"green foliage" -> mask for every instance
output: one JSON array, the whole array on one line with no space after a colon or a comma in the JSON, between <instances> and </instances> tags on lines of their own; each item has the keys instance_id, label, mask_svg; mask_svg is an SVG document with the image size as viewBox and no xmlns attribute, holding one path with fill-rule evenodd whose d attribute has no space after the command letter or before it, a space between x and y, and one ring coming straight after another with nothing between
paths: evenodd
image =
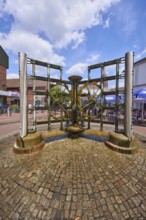
<instances>
[{"instance_id":1,"label":"green foliage","mask_svg":"<svg viewBox=\"0 0 146 220\"><path fill-rule=\"evenodd\" d=\"M58 98L60 96L61 92L62 92L60 87L59 86L55 86L51 88L51 92L50 97L51 95L51 101L53 101L53 100Z\"/></svg>"},{"instance_id":2,"label":"green foliage","mask_svg":"<svg viewBox=\"0 0 146 220\"><path fill-rule=\"evenodd\" d=\"M54 103L58 100L63 104L67 104L70 100L69 96L67 96L67 93L65 91L61 90L62 89L58 86L53 86L51 89L51 95L50 93L51 101L51 105L54 101Z\"/></svg>"},{"instance_id":3,"label":"green foliage","mask_svg":"<svg viewBox=\"0 0 146 220\"><path fill-rule=\"evenodd\" d=\"M14 105L11 105L11 110L15 111L16 109L17 111L18 106L16 104L12 104Z\"/></svg>"}]
</instances>

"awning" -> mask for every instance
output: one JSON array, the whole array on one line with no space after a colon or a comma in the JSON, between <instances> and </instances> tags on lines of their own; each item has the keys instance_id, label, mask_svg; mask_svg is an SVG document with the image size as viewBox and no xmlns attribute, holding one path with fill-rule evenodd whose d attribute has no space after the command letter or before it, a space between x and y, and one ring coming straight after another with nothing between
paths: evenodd
<instances>
[{"instance_id":1,"label":"awning","mask_svg":"<svg viewBox=\"0 0 146 220\"><path fill-rule=\"evenodd\" d=\"M133 101L133 103L146 103L146 98L134 98Z\"/></svg>"},{"instance_id":2,"label":"awning","mask_svg":"<svg viewBox=\"0 0 146 220\"><path fill-rule=\"evenodd\" d=\"M6 91L0 90L0 96L14 97L20 97L20 94L18 92Z\"/></svg>"},{"instance_id":3,"label":"awning","mask_svg":"<svg viewBox=\"0 0 146 220\"><path fill-rule=\"evenodd\" d=\"M137 98L141 98L146 99L146 88L142 88L142 89L135 90L133 93L133 96Z\"/></svg>"}]
</instances>

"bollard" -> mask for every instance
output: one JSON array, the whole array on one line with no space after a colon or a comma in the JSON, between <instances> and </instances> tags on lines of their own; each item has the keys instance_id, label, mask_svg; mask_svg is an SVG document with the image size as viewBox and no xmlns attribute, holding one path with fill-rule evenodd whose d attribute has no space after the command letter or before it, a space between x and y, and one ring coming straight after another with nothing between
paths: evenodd
<instances>
[{"instance_id":1,"label":"bollard","mask_svg":"<svg viewBox=\"0 0 146 220\"><path fill-rule=\"evenodd\" d=\"M7 110L7 116L10 117L11 116L10 107L8 107Z\"/></svg>"}]
</instances>

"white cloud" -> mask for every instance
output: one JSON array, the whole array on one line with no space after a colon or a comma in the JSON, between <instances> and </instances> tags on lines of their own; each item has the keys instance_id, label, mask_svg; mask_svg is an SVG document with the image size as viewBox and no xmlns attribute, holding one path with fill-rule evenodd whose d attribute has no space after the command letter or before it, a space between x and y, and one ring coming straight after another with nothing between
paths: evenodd
<instances>
[{"instance_id":1,"label":"white cloud","mask_svg":"<svg viewBox=\"0 0 146 220\"><path fill-rule=\"evenodd\" d=\"M63 38L57 41L55 45L55 47L60 49L66 46L67 46L71 41L73 45L72 47L73 49L77 48L79 44L83 42L85 38L85 36L84 32L79 32L75 31L72 33L66 33Z\"/></svg>"},{"instance_id":2,"label":"white cloud","mask_svg":"<svg viewBox=\"0 0 146 220\"><path fill-rule=\"evenodd\" d=\"M55 79L59 79L59 75L55 74L54 75L53 73L51 77Z\"/></svg>"},{"instance_id":3,"label":"white cloud","mask_svg":"<svg viewBox=\"0 0 146 220\"><path fill-rule=\"evenodd\" d=\"M11 74L7 74L7 79L15 79L19 78L19 75L15 73L9 73Z\"/></svg>"},{"instance_id":4,"label":"white cloud","mask_svg":"<svg viewBox=\"0 0 146 220\"><path fill-rule=\"evenodd\" d=\"M19 0L15 0L11 1L7 0L0 0L0 16L4 18L10 18L10 14L13 17L9 33L5 34L0 32L0 41L4 48L5 49L10 51L15 54L21 51L27 53L27 56L32 58L49 62L65 66L65 58L56 53L56 49L61 49L65 47L70 46L74 49L78 47L81 43L85 41L86 37L86 30L98 25L102 25L108 27L109 23L109 19L106 20L104 24L102 21L102 13L106 11L114 4L121 0L79 0L81 1L75 0L70 1L64 0L55 0L51 1L41 0L27 0L23 1ZM98 59L99 54L93 54L83 63L79 63L73 66L69 69L67 71L68 74L82 74L86 69L88 64L96 63Z\"/></svg>"},{"instance_id":5,"label":"white cloud","mask_svg":"<svg viewBox=\"0 0 146 220\"><path fill-rule=\"evenodd\" d=\"M3 9L5 5L5 0L1 0L0 3L0 17L1 17L3 13Z\"/></svg>"},{"instance_id":6,"label":"white cloud","mask_svg":"<svg viewBox=\"0 0 146 220\"><path fill-rule=\"evenodd\" d=\"M135 59L141 59L142 58L145 53L146 55L146 47L142 52L136 55L135 54Z\"/></svg>"},{"instance_id":7,"label":"white cloud","mask_svg":"<svg viewBox=\"0 0 146 220\"><path fill-rule=\"evenodd\" d=\"M66 74L71 74L71 75L73 74L82 75L86 73L87 73L87 68L89 65L97 63L100 55L97 53L92 53L94 54L90 54L88 58L86 58L85 63L77 63L75 64L66 71Z\"/></svg>"},{"instance_id":8,"label":"white cloud","mask_svg":"<svg viewBox=\"0 0 146 220\"><path fill-rule=\"evenodd\" d=\"M90 65L97 62L100 56L100 54L98 53L94 53L90 55L89 56L86 60L86 62Z\"/></svg>"},{"instance_id":9,"label":"white cloud","mask_svg":"<svg viewBox=\"0 0 146 220\"><path fill-rule=\"evenodd\" d=\"M64 61L64 57L60 56L55 53L54 52L52 46L49 42L30 32L16 30L12 30L9 34L0 34L0 41L3 46L8 49L12 51L16 54L20 51L27 53L27 56L36 59L38 59L52 63L63 65L65 64Z\"/></svg>"},{"instance_id":10,"label":"white cloud","mask_svg":"<svg viewBox=\"0 0 146 220\"><path fill-rule=\"evenodd\" d=\"M105 20L103 28L104 27L105 28L109 28L110 24L110 17L109 17Z\"/></svg>"},{"instance_id":11,"label":"white cloud","mask_svg":"<svg viewBox=\"0 0 146 220\"><path fill-rule=\"evenodd\" d=\"M138 48L139 50L139 46L136 42L133 46L133 48L137 50Z\"/></svg>"},{"instance_id":12,"label":"white cloud","mask_svg":"<svg viewBox=\"0 0 146 220\"><path fill-rule=\"evenodd\" d=\"M83 75L85 72L87 68L88 64L86 63L78 63L74 65L66 71L67 74L72 75Z\"/></svg>"},{"instance_id":13,"label":"white cloud","mask_svg":"<svg viewBox=\"0 0 146 220\"><path fill-rule=\"evenodd\" d=\"M84 41L85 37L84 31L87 29L97 25L102 24L102 17L101 13L109 9L111 5L113 5L121 0L79 0L81 1L75 0L70 1L62 0L55 0L51 1L41 0L27 0L23 1L17 0L7 1L6 0L5 7L2 4L3 12L13 15L14 20L13 27L18 30L24 30L27 32L32 32L35 34L44 33L49 41L53 43L55 46L60 48L64 47L70 43L73 43L73 48L77 46ZM107 23L108 26L108 20Z\"/></svg>"}]
</instances>

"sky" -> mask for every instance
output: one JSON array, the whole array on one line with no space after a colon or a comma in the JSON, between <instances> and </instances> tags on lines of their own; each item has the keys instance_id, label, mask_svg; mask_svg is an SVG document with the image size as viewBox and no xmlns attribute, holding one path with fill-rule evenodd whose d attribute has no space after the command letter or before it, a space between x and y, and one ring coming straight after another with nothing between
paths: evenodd
<instances>
[{"instance_id":1,"label":"sky","mask_svg":"<svg viewBox=\"0 0 146 220\"><path fill-rule=\"evenodd\" d=\"M85 79L87 79L87 67L90 65L122 57L129 51L134 51L134 62L146 57L146 0L60 0L11 0L0 0L0 44L9 56L9 68L7 71L7 78L18 78L18 53L22 52L26 53L28 57L50 63L61 65L63 68L63 78L65 79L74 74L80 75ZM56 71L52 72L52 77L58 77Z\"/></svg>"}]
</instances>

